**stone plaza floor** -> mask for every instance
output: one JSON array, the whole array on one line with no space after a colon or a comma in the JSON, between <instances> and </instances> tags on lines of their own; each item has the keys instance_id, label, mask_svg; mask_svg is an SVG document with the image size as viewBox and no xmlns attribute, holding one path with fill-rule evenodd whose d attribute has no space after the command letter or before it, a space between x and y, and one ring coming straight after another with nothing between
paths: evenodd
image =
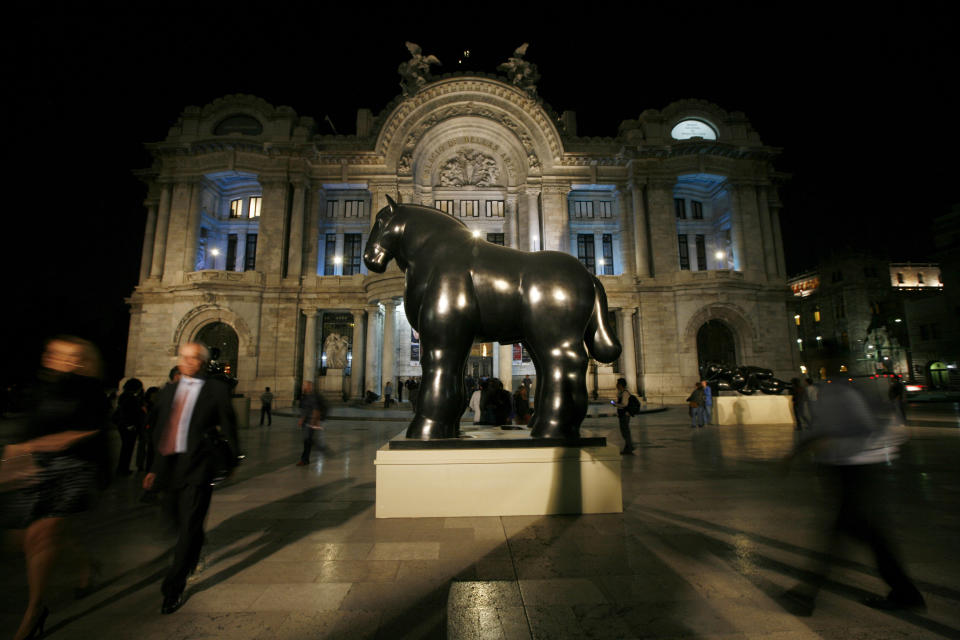
<instances>
[{"instance_id":1,"label":"stone plaza floor","mask_svg":"<svg viewBox=\"0 0 960 640\"><path fill-rule=\"evenodd\" d=\"M834 553L834 568L811 617L798 617L787 611L781 598L826 551L821 541L826 518L815 466L801 458L785 473L779 462L794 443L791 425L688 428L685 409L673 408L632 420L638 455L623 458L624 513L610 515L396 519L375 519L375 450L404 427L404 411L346 410L326 424L327 453L316 454L308 467L296 467L300 445L294 417L276 416L272 428L251 427L240 432L248 459L231 480L215 490L207 526L206 569L189 583L186 604L172 615L160 615L160 585L170 545L156 506L140 503L139 476L117 479L95 511L75 518L74 538L103 564L100 588L75 601L79 566L72 552L65 553L50 589L47 638L162 639L462 638L466 639L587 638L847 638L870 639L960 637L960 422L956 405L911 408L912 437L888 472L892 495L889 505L903 557L929 604L926 612L885 613L862 605L861 598L886 593L869 552L855 544ZM8 547L0 558L0 637L12 637L26 600L22 557ZM621 444L615 418L588 418L583 430L608 435L612 444Z\"/></svg>"}]
</instances>

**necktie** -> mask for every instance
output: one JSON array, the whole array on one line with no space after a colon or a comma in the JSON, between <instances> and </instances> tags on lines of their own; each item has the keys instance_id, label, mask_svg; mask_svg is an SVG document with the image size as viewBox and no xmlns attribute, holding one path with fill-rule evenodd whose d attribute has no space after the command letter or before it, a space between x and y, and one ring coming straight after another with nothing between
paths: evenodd
<instances>
[{"instance_id":1,"label":"necktie","mask_svg":"<svg viewBox=\"0 0 960 640\"><path fill-rule=\"evenodd\" d=\"M170 455L175 453L179 430L180 422L187 396L185 388L184 392L176 394L171 414L171 419L168 425L162 442L158 449L162 455Z\"/></svg>"}]
</instances>

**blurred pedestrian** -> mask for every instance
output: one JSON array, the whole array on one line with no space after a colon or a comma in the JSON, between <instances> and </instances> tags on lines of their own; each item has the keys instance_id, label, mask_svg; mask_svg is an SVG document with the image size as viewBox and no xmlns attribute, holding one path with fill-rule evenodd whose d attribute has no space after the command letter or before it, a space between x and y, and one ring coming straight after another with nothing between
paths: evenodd
<instances>
[{"instance_id":1,"label":"blurred pedestrian","mask_svg":"<svg viewBox=\"0 0 960 640\"><path fill-rule=\"evenodd\" d=\"M802 451L813 450L827 483L830 498L836 502L836 515L825 552L811 573L813 577L805 584L798 585L785 594L795 613L806 615L812 613L816 596L826 579L829 568L828 558L836 556L842 533L867 544L873 552L880 576L892 590L884 597L870 597L863 602L869 606L886 610L926 608L924 598L906 572L895 546L888 521L888 499L884 492L890 484L885 476L888 463L897 457L899 445L904 439L889 428L892 416L889 405L870 404L865 396L842 379L820 388L818 400L812 407L811 431L798 442L788 461Z\"/></svg>"},{"instance_id":2,"label":"blurred pedestrian","mask_svg":"<svg viewBox=\"0 0 960 640\"><path fill-rule=\"evenodd\" d=\"M513 398L515 419L515 423L519 425L527 425L531 416L530 405L528 393L528 388L522 384L518 386Z\"/></svg>"},{"instance_id":3,"label":"blurred pedestrian","mask_svg":"<svg viewBox=\"0 0 960 640\"><path fill-rule=\"evenodd\" d=\"M146 416L143 400L143 384L138 378L130 378L124 383L122 392L117 400L117 408L114 414L114 421L117 426L121 442L116 471L117 476L127 476L131 474L130 465L138 438L142 438L145 432ZM138 470L143 471L142 465Z\"/></svg>"},{"instance_id":4,"label":"blurred pedestrian","mask_svg":"<svg viewBox=\"0 0 960 640\"><path fill-rule=\"evenodd\" d=\"M704 424L703 408L705 401L705 394L702 386L697 382L691 394L687 399L691 424L691 428L702 428Z\"/></svg>"},{"instance_id":5,"label":"blurred pedestrian","mask_svg":"<svg viewBox=\"0 0 960 640\"><path fill-rule=\"evenodd\" d=\"M309 464L311 451L316 441L322 451L325 446L322 438L323 422L327 417L328 407L324 397L316 392L314 385L311 381L304 381L300 403L300 416L298 422L300 428L303 447L297 466L305 466Z\"/></svg>"},{"instance_id":6,"label":"blurred pedestrian","mask_svg":"<svg viewBox=\"0 0 960 640\"><path fill-rule=\"evenodd\" d=\"M890 379L890 383L888 391L888 397L893 407L895 413L905 424L906 418L905 409L906 405L905 388L899 376L895 376Z\"/></svg>"},{"instance_id":7,"label":"blurred pedestrian","mask_svg":"<svg viewBox=\"0 0 960 640\"><path fill-rule=\"evenodd\" d=\"M704 424L711 424L712 418L713 392L712 388L706 380L702 380L701 383L704 393L704 397L703 414Z\"/></svg>"},{"instance_id":8,"label":"blurred pedestrian","mask_svg":"<svg viewBox=\"0 0 960 640\"><path fill-rule=\"evenodd\" d=\"M799 431L803 429L805 424L809 425L808 405L806 401L806 392L804 384L800 379L795 377L791 381L791 401L795 422L795 430Z\"/></svg>"},{"instance_id":9,"label":"blurred pedestrian","mask_svg":"<svg viewBox=\"0 0 960 640\"><path fill-rule=\"evenodd\" d=\"M624 446L620 453L623 455L633 455L635 450L630 429L630 414L627 409L631 395L627 388L627 383L625 378L619 378L616 383L617 398L613 403L616 407L619 426L621 435L624 441Z\"/></svg>"},{"instance_id":10,"label":"blurred pedestrian","mask_svg":"<svg viewBox=\"0 0 960 640\"><path fill-rule=\"evenodd\" d=\"M222 472L217 443L225 440L235 457L239 452L236 416L231 403L229 384L208 376L210 355L204 344L186 343L180 346L177 366L180 375L177 383L167 385L158 396L156 425L152 430L157 454L143 481L144 490L162 490L164 510L177 530L177 539L170 568L162 584L161 614L172 614L181 606L188 576L196 568L205 539L204 522L211 502L213 481Z\"/></svg>"},{"instance_id":11,"label":"blurred pedestrian","mask_svg":"<svg viewBox=\"0 0 960 640\"><path fill-rule=\"evenodd\" d=\"M397 399L398 405L402 403L403 399L404 382L402 378L398 378L398 383L396 388L397 394Z\"/></svg>"},{"instance_id":12,"label":"blurred pedestrian","mask_svg":"<svg viewBox=\"0 0 960 640\"><path fill-rule=\"evenodd\" d=\"M388 380L384 388L384 408L389 408L393 401L392 397L393 391L393 387L392 382Z\"/></svg>"},{"instance_id":13,"label":"blurred pedestrian","mask_svg":"<svg viewBox=\"0 0 960 640\"><path fill-rule=\"evenodd\" d=\"M482 413L481 402L482 396L487 384L487 381L481 381L479 386L475 389L470 398L469 403L469 407L473 412L473 420L474 424L482 424Z\"/></svg>"},{"instance_id":14,"label":"blurred pedestrian","mask_svg":"<svg viewBox=\"0 0 960 640\"><path fill-rule=\"evenodd\" d=\"M260 395L261 409L259 422L259 426L263 426L265 416L267 419L267 427L272 426L272 404L274 396L269 387L265 387L265 391Z\"/></svg>"},{"instance_id":15,"label":"blurred pedestrian","mask_svg":"<svg viewBox=\"0 0 960 640\"><path fill-rule=\"evenodd\" d=\"M26 458L35 464L34 473L25 480L26 485L4 495L3 523L6 528L23 529L23 548L25 556L29 594L27 608L14 638L19 639L41 637L49 610L42 601L55 559L68 541L65 526L68 517L92 508L109 475L106 433L109 405L101 389L99 353L91 343L72 336L59 336L47 341L42 358L42 367L34 394L34 406L27 421L25 442L5 447L3 466L16 459ZM81 589L89 586L95 572L94 564L84 557L86 569Z\"/></svg>"}]
</instances>

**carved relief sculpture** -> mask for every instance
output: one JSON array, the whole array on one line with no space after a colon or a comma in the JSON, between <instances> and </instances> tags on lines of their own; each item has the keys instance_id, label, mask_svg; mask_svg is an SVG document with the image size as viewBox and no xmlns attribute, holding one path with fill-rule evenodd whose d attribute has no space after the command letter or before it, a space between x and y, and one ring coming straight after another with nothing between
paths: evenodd
<instances>
[{"instance_id":1,"label":"carved relief sculpture","mask_svg":"<svg viewBox=\"0 0 960 640\"><path fill-rule=\"evenodd\" d=\"M415 415L407 430L407 438L436 439L458 437L460 417L465 407L464 372L474 339L523 344L531 355L537 372L536 412L529 425L533 438L576 439L587 410L586 372L590 356L606 364L618 359L622 347L607 322L607 301L603 285L573 255L553 251L527 252L495 245L474 236L464 223L435 209L417 205L398 205L388 196L389 204L378 213L364 252L364 263L373 273L383 273L392 259L405 274L404 310L411 326L420 335L422 381Z\"/></svg>"},{"instance_id":2,"label":"carved relief sculpture","mask_svg":"<svg viewBox=\"0 0 960 640\"><path fill-rule=\"evenodd\" d=\"M495 159L478 151L470 150L461 150L451 159L446 162L441 169L439 177L440 185L458 187L469 185L484 187L497 184L499 177L499 171Z\"/></svg>"},{"instance_id":3,"label":"carved relief sculpture","mask_svg":"<svg viewBox=\"0 0 960 640\"><path fill-rule=\"evenodd\" d=\"M346 337L336 333L330 333L326 339L323 346L326 356L326 368L341 369L347 368L347 352L349 347L349 343Z\"/></svg>"},{"instance_id":4,"label":"carved relief sculpture","mask_svg":"<svg viewBox=\"0 0 960 640\"><path fill-rule=\"evenodd\" d=\"M420 46L409 41L404 43L411 55L411 60L399 64L398 71L401 76L401 86L404 96L411 96L417 93L431 79L430 65L442 63L434 55L424 56Z\"/></svg>"},{"instance_id":5,"label":"carved relief sculpture","mask_svg":"<svg viewBox=\"0 0 960 640\"><path fill-rule=\"evenodd\" d=\"M523 59L529 44L524 43L514 51L513 56L509 58L507 62L501 64L497 67L498 71L504 72L511 83L525 91L533 97L536 93L536 83L540 78L536 65Z\"/></svg>"}]
</instances>

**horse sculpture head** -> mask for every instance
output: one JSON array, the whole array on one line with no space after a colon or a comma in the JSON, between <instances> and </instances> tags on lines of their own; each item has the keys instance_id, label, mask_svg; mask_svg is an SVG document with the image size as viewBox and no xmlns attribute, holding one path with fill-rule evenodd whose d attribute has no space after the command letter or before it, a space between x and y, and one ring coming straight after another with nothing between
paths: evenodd
<instances>
[{"instance_id":1,"label":"horse sculpture head","mask_svg":"<svg viewBox=\"0 0 960 640\"><path fill-rule=\"evenodd\" d=\"M388 263L396 257L403 232L403 226L402 221L398 219L398 208L396 202L387 195L388 205L379 211L367 242L363 256L364 263L371 272L382 273L386 270Z\"/></svg>"}]
</instances>

